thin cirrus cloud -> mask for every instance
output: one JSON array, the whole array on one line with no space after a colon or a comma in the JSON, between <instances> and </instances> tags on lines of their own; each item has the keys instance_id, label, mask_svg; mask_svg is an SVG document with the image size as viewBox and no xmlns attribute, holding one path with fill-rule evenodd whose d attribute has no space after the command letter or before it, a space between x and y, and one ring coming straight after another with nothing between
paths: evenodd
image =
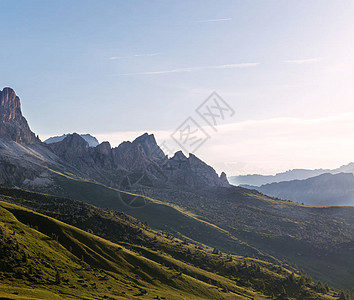
<instances>
[{"instance_id":1,"label":"thin cirrus cloud","mask_svg":"<svg viewBox=\"0 0 354 300\"><path fill-rule=\"evenodd\" d=\"M316 63L321 61L324 59L321 57L316 57L314 58L300 59L290 60L286 60L283 62L290 64L307 64Z\"/></svg>"},{"instance_id":2,"label":"thin cirrus cloud","mask_svg":"<svg viewBox=\"0 0 354 300\"><path fill-rule=\"evenodd\" d=\"M203 66L184 68L173 69L169 70L153 71L141 72L131 73L127 73L119 74L123 76L132 75L157 75L161 74L178 73L194 72L199 71L205 70L224 69L232 69L245 68L256 67L261 64L257 62L251 62L253 63L249 63L227 64L221 65L207 66Z\"/></svg>"},{"instance_id":3,"label":"thin cirrus cloud","mask_svg":"<svg viewBox=\"0 0 354 300\"><path fill-rule=\"evenodd\" d=\"M221 22L230 21L233 19L231 18L217 18L219 19L215 19L199 20L195 22L200 23L204 23L217 22Z\"/></svg>"},{"instance_id":4,"label":"thin cirrus cloud","mask_svg":"<svg viewBox=\"0 0 354 300\"><path fill-rule=\"evenodd\" d=\"M137 54L125 56L113 56L108 59L112 60L116 60L128 58L141 57L151 57L156 56L162 54L160 53L148 53L146 54Z\"/></svg>"}]
</instances>

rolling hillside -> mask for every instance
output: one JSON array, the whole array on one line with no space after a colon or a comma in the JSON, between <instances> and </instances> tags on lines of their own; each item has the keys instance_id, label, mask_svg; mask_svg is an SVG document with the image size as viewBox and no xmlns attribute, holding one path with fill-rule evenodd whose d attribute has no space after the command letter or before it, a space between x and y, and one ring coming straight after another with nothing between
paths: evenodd
<instances>
[{"instance_id":1,"label":"rolling hillside","mask_svg":"<svg viewBox=\"0 0 354 300\"><path fill-rule=\"evenodd\" d=\"M210 188L188 193L182 191L156 190L144 191L155 199L163 200L179 207L196 215L200 220L204 220L225 230L230 234L265 253L274 257L281 261L302 269L316 279L325 281L339 288L353 289L354 275L352 271L354 267L354 259L352 254L354 247L354 207L312 207L268 197L258 192L236 187L232 188L220 188Z\"/></svg>"},{"instance_id":2,"label":"rolling hillside","mask_svg":"<svg viewBox=\"0 0 354 300\"><path fill-rule=\"evenodd\" d=\"M276 296L285 299L286 295L296 298L309 299L337 299L339 295L320 284L313 283L309 277L291 272L281 267L261 260L217 253L210 248L194 242L175 239L166 233L153 231L147 226L124 214L102 210L77 201L3 188L1 199L7 202L0 201L1 254L0 259L0 296L9 299L103 299L141 299L258 299ZM101 226L111 225L112 231L108 231L107 236L117 242L113 243L92 234L92 229L84 231L50 217L8 202L20 202L27 206L36 206L38 210L45 210L49 214L55 214L60 218L66 218L68 210L76 209L74 216L81 227L92 227L95 231ZM126 233L137 237L127 239ZM100 225L94 225L99 220Z\"/></svg>"},{"instance_id":3,"label":"rolling hillside","mask_svg":"<svg viewBox=\"0 0 354 300\"><path fill-rule=\"evenodd\" d=\"M316 208L271 198L257 192L238 187L182 191L174 189L154 188L145 187L143 191L146 196L140 197L136 195L140 190L121 191L93 182L85 180L78 180L62 174L55 177L55 189L42 191L79 200L104 208L109 208L126 213L148 223L152 228L167 231L179 238L186 237L226 252L257 257L287 266L301 269L317 280L325 281L339 289L353 289L354 275L352 271L354 267L352 252L354 248L354 208L338 207ZM131 201L135 203L137 207L131 206Z\"/></svg>"}]
</instances>

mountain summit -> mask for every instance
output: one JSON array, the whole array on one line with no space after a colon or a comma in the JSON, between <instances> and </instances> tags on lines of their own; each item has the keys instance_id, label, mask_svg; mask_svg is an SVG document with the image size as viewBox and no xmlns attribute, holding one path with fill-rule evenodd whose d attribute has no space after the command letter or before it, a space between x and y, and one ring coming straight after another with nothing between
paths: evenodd
<instances>
[{"instance_id":1,"label":"mountain summit","mask_svg":"<svg viewBox=\"0 0 354 300\"><path fill-rule=\"evenodd\" d=\"M95 147L99 145L99 143L97 139L93 136L89 134L80 134L81 137L88 143L90 147ZM69 134L64 134L60 136L54 136L49 138L44 141L44 143L49 144L59 142L65 139Z\"/></svg>"},{"instance_id":2,"label":"mountain summit","mask_svg":"<svg viewBox=\"0 0 354 300\"><path fill-rule=\"evenodd\" d=\"M30 129L28 124L26 120L23 116L21 110L21 106L19 97L15 93L13 89L7 87L0 91L0 136L6 140L12 140L18 143L25 144L33 144L40 141Z\"/></svg>"}]
</instances>

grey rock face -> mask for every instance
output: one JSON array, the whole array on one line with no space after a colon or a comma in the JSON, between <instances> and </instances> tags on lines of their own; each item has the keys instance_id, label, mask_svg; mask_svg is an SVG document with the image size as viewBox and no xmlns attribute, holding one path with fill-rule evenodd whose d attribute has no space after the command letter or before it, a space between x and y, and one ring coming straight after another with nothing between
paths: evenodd
<instances>
[{"instance_id":1,"label":"grey rock face","mask_svg":"<svg viewBox=\"0 0 354 300\"><path fill-rule=\"evenodd\" d=\"M144 176L149 179L149 183L161 184L173 186L186 187L221 186L230 186L224 173L220 178L213 168L209 166L192 154L187 158L180 150L172 158L168 158L163 152L157 144L153 135L145 133L131 142L124 142L115 148L111 148L109 142L104 142L94 148L90 148L85 140L77 134L68 135L63 141L48 145L54 153L83 172L89 175L96 180L103 181L107 180L111 181L119 173L127 176L134 175L134 178Z\"/></svg>"},{"instance_id":2,"label":"grey rock face","mask_svg":"<svg viewBox=\"0 0 354 300\"><path fill-rule=\"evenodd\" d=\"M30 129L26 120L22 115L20 103L20 99L11 88L4 88L0 93L0 136L5 140L11 140L23 144L33 144L40 141L35 136L35 135Z\"/></svg>"},{"instance_id":3,"label":"grey rock face","mask_svg":"<svg viewBox=\"0 0 354 300\"><path fill-rule=\"evenodd\" d=\"M219 177L221 185L221 186L228 187L226 186L230 186L230 185L228 181L227 176L225 172L222 172L220 175L220 179Z\"/></svg>"},{"instance_id":4,"label":"grey rock face","mask_svg":"<svg viewBox=\"0 0 354 300\"><path fill-rule=\"evenodd\" d=\"M169 164L171 172L168 174L170 182L177 185L183 185L191 187L216 186L229 186L226 178L220 179L215 170L191 153L188 158L180 150L169 160Z\"/></svg>"},{"instance_id":5,"label":"grey rock face","mask_svg":"<svg viewBox=\"0 0 354 300\"><path fill-rule=\"evenodd\" d=\"M89 152L89 145L81 136L76 133L69 135L62 141L55 143L50 144L49 147L52 151L67 162L71 164L80 169L87 165L92 166L94 162Z\"/></svg>"}]
</instances>

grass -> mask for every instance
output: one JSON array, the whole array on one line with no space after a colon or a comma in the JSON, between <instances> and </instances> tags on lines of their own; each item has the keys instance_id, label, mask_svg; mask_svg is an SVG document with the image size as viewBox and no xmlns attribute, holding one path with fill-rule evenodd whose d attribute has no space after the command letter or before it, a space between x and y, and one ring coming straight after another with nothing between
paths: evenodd
<instances>
[{"instance_id":1,"label":"grass","mask_svg":"<svg viewBox=\"0 0 354 300\"><path fill-rule=\"evenodd\" d=\"M280 294L283 287L296 298L300 295L306 299L336 299L333 292L325 294L318 293L313 282L299 283L302 276L294 274L295 280L290 278L291 272L274 264L260 260L221 253L214 255L211 248L192 241L187 242L174 238L167 233L154 231L133 219L129 219L124 215L114 215L111 211L98 209L76 201L16 190L2 189L2 199L39 207L45 207L49 214L49 208L62 218L66 209L73 211L76 206L82 214L77 214L77 220L82 219L80 226L89 226L95 229L93 221L95 214L101 216L99 224L127 231L127 226L137 235L136 239L131 238L119 240L115 231L108 231L110 241L64 223L53 218L16 205L0 201L0 225L4 233L2 241L8 244L11 260L2 260L0 276L0 293L7 297L33 297L37 299L55 299L55 295L63 298L102 299L102 295L107 297L123 299L164 297L168 299L249 299L264 298ZM138 295L141 288L148 290L149 296ZM56 283L56 275L60 272L60 284Z\"/></svg>"},{"instance_id":2,"label":"grass","mask_svg":"<svg viewBox=\"0 0 354 300\"><path fill-rule=\"evenodd\" d=\"M309 274L317 280L321 280L339 288L349 289L353 288L354 275L351 271L354 265L353 255L348 250L353 241L354 225L352 210L341 207L332 207L316 208L271 198L254 191L239 189L232 190L222 189L216 192L212 190L199 193L188 193L181 191L169 191L154 189L150 197L140 198L143 202L147 200L147 205L143 207L131 207L126 204L126 199L135 195L86 180L74 179L68 175L55 177L57 190L48 192L55 194L76 199L104 208L108 208L124 212L148 223L152 228L169 232L175 236L181 238L187 237L193 240L227 252L258 257L300 269ZM334 262L333 268L328 269L327 260ZM321 236L322 242L317 238Z\"/></svg>"},{"instance_id":3,"label":"grass","mask_svg":"<svg viewBox=\"0 0 354 300\"><path fill-rule=\"evenodd\" d=\"M189 299L224 299L223 295L214 287L187 275L178 277L175 272L130 250L51 218L14 205L1 202L0 206L1 220L0 225L18 245L19 249L12 253L14 263L13 272L1 272L1 293L6 293L6 297L16 298L20 297L50 299L55 299L55 295L67 298L98 299L103 295L114 298L118 296L126 299L141 298L139 289L143 288L147 290L151 296L168 297L168 299L180 299L181 295ZM56 283L56 273L60 271L61 283ZM245 294L254 295L254 293L244 290ZM27 221L31 222L31 226L25 225ZM205 272L205 276L215 276ZM35 224L40 224L40 228ZM22 258L26 256L26 261ZM186 264L185 268L189 268Z\"/></svg>"}]
</instances>

